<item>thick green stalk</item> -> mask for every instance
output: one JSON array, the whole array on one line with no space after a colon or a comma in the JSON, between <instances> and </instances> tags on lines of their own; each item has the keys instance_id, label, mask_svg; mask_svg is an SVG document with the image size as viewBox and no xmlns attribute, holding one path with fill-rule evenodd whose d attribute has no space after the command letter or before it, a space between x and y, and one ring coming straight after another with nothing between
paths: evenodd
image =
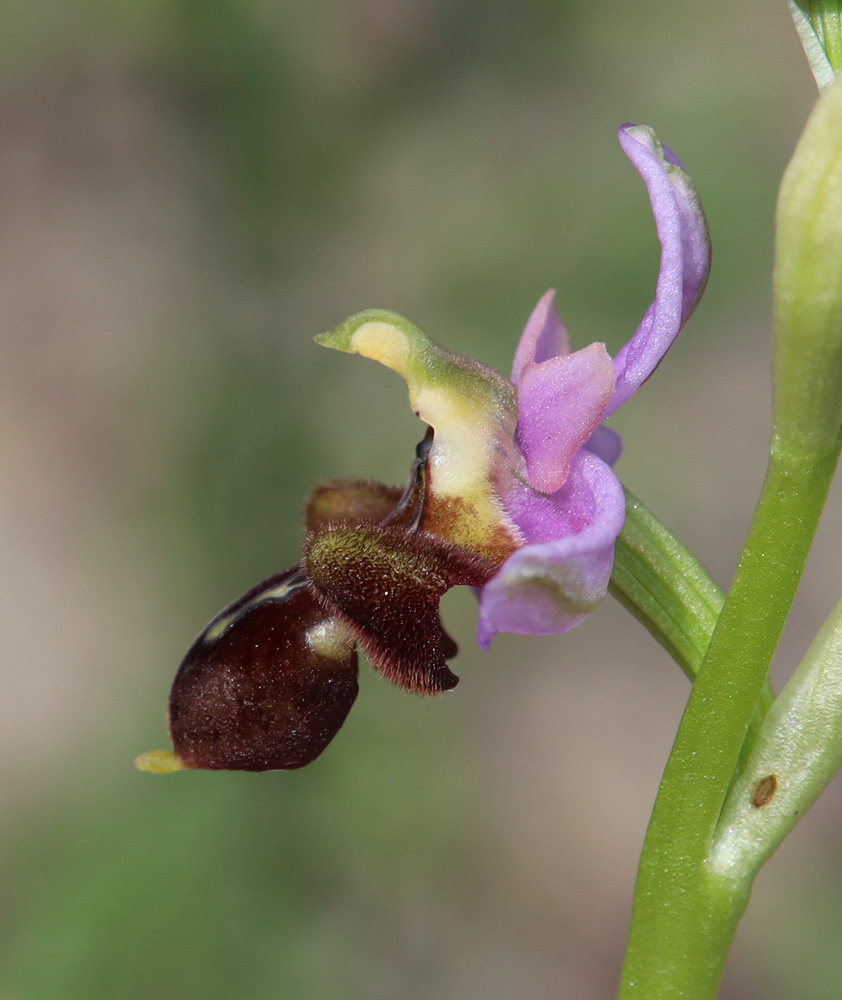
<instances>
[{"instance_id":1,"label":"thick green stalk","mask_svg":"<svg viewBox=\"0 0 842 1000\"><path fill-rule=\"evenodd\" d=\"M636 889L630 938L619 996L621 1000L675 998L686 1000L713 1000L716 996L732 938L747 901L748 889L711 871L707 861L720 813L727 794L783 628L797 588L836 465L839 449L812 460L774 451L734 582L692 691L664 775L645 842Z\"/></svg>"}]
</instances>

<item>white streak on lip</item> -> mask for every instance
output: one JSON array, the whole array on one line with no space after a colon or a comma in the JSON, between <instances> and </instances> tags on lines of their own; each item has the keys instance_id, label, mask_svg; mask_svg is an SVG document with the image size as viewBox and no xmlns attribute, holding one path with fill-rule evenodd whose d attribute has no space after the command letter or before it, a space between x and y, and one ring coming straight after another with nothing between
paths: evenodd
<instances>
[{"instance_id":1,"label":"white streak on lip","mask_svg":"<svg viewBox=\"0 0 842 1000\"><path fill-rule=\"evenodd\" d=\"M312 626L306 633L306 642L309 648L316 654L330 659L343 660L348 657L355 644L355 640L350 630L336 618L331 618Z\"/></svg>"},{"instance_id":2,"label":"white streak on lip","mask_svg":"<svg viewBox=\"0 0 842 1000\"><path fill-rule=\"evenodd\" d=\"M206 631L203 637L204 643L211 643L217 641L233 623L254 607L269 600L282 600L291 592L300 588L302 584L300 579L293 579L281 583L257 595L248 603L214 622Z\"/></svg>"}]
</instances>

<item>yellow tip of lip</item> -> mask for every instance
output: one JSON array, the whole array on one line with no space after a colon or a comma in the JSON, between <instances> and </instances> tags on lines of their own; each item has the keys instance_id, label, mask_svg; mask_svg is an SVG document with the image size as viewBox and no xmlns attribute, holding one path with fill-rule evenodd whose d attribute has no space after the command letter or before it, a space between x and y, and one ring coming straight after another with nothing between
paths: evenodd
<instances>
[{"instance_id":1,"label":"yellow tip of lip","mask_svg":"<svg viewBox=\"0 0 842 1000\"><path fill-rule=\"evenodd\" d=\"M134 766L142 771L158 774L172 773L185 769L185 767L172 751L157 750L141 754L134 759Z\"/></svg>"}]
</instances>

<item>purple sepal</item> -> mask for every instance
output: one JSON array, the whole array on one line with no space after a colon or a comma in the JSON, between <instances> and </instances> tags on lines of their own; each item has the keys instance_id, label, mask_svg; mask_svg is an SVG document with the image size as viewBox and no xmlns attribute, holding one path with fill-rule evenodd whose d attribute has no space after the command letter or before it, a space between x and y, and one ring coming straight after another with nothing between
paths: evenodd
<instances>
[{"instance_id":1,"label":"purple sepal","mask_svg":"<svg viewBox=\"0 0 842 1000\"><path fill-rule=\"evenodd\" d=\"M543 440L561 435L560 427L570 439L571 414L575 415L580 428L580 443L612 466L622 453L622 439L617 432L603 425L595 426L593 419L583 420L583 413L565 404L557 390L558 373L552 373L552 366L543 363L571 354L567 331L554 306L555 290L550 289L541 298L528 319L516 351L511 381L519 388L520 419L517 437L527 459L532 484L543 491L551 491L563 484L570 456L562 453L556 466L562 469L557 473L558 481L548 490L533 473L537 467L535 454ZM608 408L608 382L613 393L614 380L603 370L596 392L587 393L593 413L603 414ZM588 424L592 429L590 436L581 432ZM542 376L535 377L545 366L548 371ZM537 385L542 382L541 393L536 392ZM547 407L547 403L554 400L555 405Z\"/></svg>"},{"instance_id":2,"label":"purple sepal","mask_svg":"<svg viewBox=\"0 0 842 1000\"><path fill-rule=\"evenodd\" d=\"M515 386L519 386L525 367L535 363L540 363L554 357L569 353L570 347L567 331L554 306L555 290L550 288L541 298L528 319L517 348L513 364L512 381Z\"/></svg>"},{"instance_id":3,"label":"purple sepal","mask_svg":"<svg viewBox=\"0 0 842 1000\"><path fill-rule=\"evenodd\" d=\"M613 396L615 379L613 364L603 344L594 343L578 351L556 356L544 361L525 365L518 390L519 418L517 432L518 442L525 459L530 483L535 489L547 494L555 493L564 485L572 459L597 429Z\"/></svg>"},{"instance_id":4,"label":"purple sepal","mask_svg":"<svg viewBox=\"0 0 842 1000\"><path fill-rule=\"evenodd\" d=\"M583 448L573 458L566 484L553 495L541 495L522 483L510 491L505 507L530 543L512 554L481 591L478 643L486 651L497 632L544 635L567 631L581 622L604 598L613 563L614 543L624 523L625 504L622 486L608 465Z\"/></svg>"},{"instance_id":5,"label":"purple sepal","mask_svg":"<svg viewBox=\"0 0 842 1000\"><path fill-rule=\"evenodd\" d=\"M595 430L585 445L586 448L612 467L619 458L623 449L622 436L617 432L601 423Z\"/></svg>"},{"instance_id":6,"label":"purple sepal","mask_svg":"<svg viewBox=\"0 0 842 1000\"><path fill-rule=\"evenodd\" d=\"M618 132L620 144L646 184L662 249L660 267L655 296L634 336L615 357L616 389L606 415L611 415L627 400L653 372L694 310L706 285L710 268L710 241L706 219L696 191L676 156L659 142L651 129L645 126L626 124Z\"/></svg>"}]
</instances>

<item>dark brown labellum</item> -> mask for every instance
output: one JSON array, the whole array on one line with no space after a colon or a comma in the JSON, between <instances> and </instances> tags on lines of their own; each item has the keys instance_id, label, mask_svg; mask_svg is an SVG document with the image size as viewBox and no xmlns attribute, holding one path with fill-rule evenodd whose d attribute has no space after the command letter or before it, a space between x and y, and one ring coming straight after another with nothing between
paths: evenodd
<instances>
[{"instance_id":1,"label":"dark brown labellum","mask_svg":"<svg viewBox=\"0 0 842 1000\"><path fill-rule=\"evenodd\" d=\"M444 665L447 658L455 654L455 643L443 630L439 615L439 601L446 590L455 585L482 586L494 570L484 560L424 532L407 533L404 528L391 525L336 526L311 535L304 547L302 567L328 611L340 614L350 622L375 669L394 683L418 694L434 694L454 687L459 679Z\"/></svg>"},{"instance_id":2,"label":"dark brown labellum","mask_svg":"<svg viewBox=\"0 0 842 1000\"><path fill-rule=\"evenodd\" d=\"M370 523L383 523L399 525L407 531L415 531L420 526L426 504L426 464L433 436L432 427L416 449L416 459L411 469L409 485L403 489L368 480L331 480L320 484L309 497L305 509L305 522L309 531L318 531L330 525L335 526L340 524L359 525Z\"/></svg>"},{"instance_id":3,"label":"dark brown labellum","mask_svg":"<svg viewBox=\"0 0 842 1000\"><path fill-rule=\"evenodd\" d=\"M172 688L169 712L170 731L177 757L186 767L259 771L298 768L311 762L325 749L343 723L358 694L356 643L345 627L323 609L311 593L298 566L266 580L220 613L194 642L180 666Z\"/></svg>"},{"instance_id":4,"label":"dark brown labellum","mask_svg":"<svg viewBox=\"0 0 842 1000\"><path fill-rule=\"evenodd\" d=\"M305 519L308 530L318 530L328 524L378 522L382 521L394 511L404 494L404 489L370 481L356 480L332 480L320 484L309 497L305 512Z\"/></svg>"},{"instance_id":5,"label":"dark brown labellum","mask_svg":"<svg viewBox=\"0 0 842 1000\"><path fill-rule=\"evenodd\" d=\"M418 447L409 485L403 490L368 481L336 480L319 485L307 502L306 519L310 531L300 564L261 583L221 612L192 644L179 669L170 695L169 720L175 755L157 751L138 759L143 770L170 771L182 767L262 771L302 767L316 758L339 731L358 693L357 643L362 646L377 671L394 683L418 694L434 694L454 687L459 680L445 665L458 649L441 624L438 602L447 589L457 585L482 586L494 572L495 564L423 529L428 506L427 467L432 429Z\"/></svg>"}]
</instances>

